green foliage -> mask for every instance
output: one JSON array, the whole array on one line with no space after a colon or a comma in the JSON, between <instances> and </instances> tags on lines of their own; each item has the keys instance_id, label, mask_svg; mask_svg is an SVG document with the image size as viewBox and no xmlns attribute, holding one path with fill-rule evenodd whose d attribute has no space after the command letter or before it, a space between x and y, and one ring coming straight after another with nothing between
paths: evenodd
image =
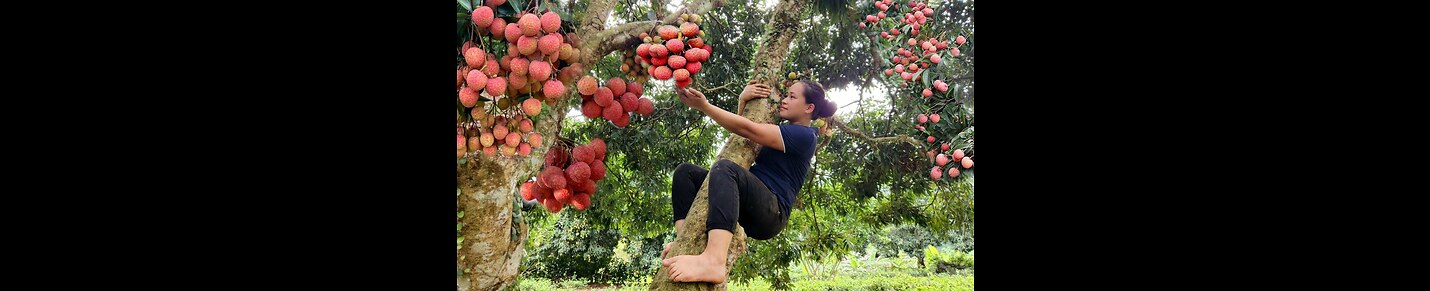
<instances>
[{"instance_id":1,"label":"green foliage","mask_svg":"<svg viewBox=\"0 0 1430 291\"><path fill-rule=\"evenodd\" d=\"M869 246L875 249L878 256L891 257L901 253L919 255L925 253L927 246L938 246L940 250L970 252L974 249L974 236L963 232L955 231L948 231L942 234L930 232L927 228L911 224L886 227L884 231L873 240ZM917 259L920 264L926 263L926 257L921 255Z\"/></svg>"},{"instance_id":2,"label":"green foliage","mask_svg":"<svg viewBox=\"0 0 1430 291\"><path fill-rule=\"evenodd\" d=\"M844 277L839 277L827 280L818 280L800 281L794 285L794 289L799 290L941 290L974 290L974 278L970 276L940 276L918 277L898 273L885 277L864 277L860 278Z\"/></svg>"},{"instance_id":3,"label":"green foliage","mask_svg":"<svg viewBox=\"0 0 1430 291\"><path fill-rule=\"evenodd\" d=\"M957 250L946 250L941 252L935 247L930 245L924 250L925 262L925 269L931 273L949 273L958 270L974 268L974 257L970 254Z\"/></svg>"},{"instance_id":4,"label":"green foliage","mask_svg":"<svg viewBox=\"0 0 1430 291\"><path fill-rule=\"evenodd\" d=\"M615 258L608 267L609 272L616 275L611 278L613 282L622 282L649 278L649 274L660 267L660 252L665 244L664 240L657 238L649 238L635 241L623 241L619 247Z\"/></svg>"},{"instance_id":5,"label":"green foliage","mask_svg":"<svg viewBox=\"0 0 1430 291\"><path fill-rule=\"evenodd\" d=\"M908 254L923 254L923 250L925 246L939 244L938 240L926 228L908 224L885 228L885 231L874 244L878 250L878 255L883 256L895 256L901 252ZM919 261L922 262L924 256L918 256Z\"/></svg>"},{"instance_id":6,"label":"green foliage","mask_svg":"<svg viewBox=\"0 0 1430 291\"><path fill-rule=\"evenodd\" d=\"M608 268L615 254L614 249L621 235L618 230L605 228L587 223L584 219L578 218L582 213L574 211L563 211L554 224L556 231L548 238L543 238L542 242L528 244L535 245L525 258L523 265L526 269L523 275L561 280L580 279L585 282L618 282L624 279L625 274Z\"/></svg>"},{"instance_id":7,"label":"green foliage","mask_svg":"<svg viewBox=\"0 0 1430 291\"><path fill-rule=\"evenodd\" d=\"M970 252L974 251L974 237L971 233L967 233L958 231L949 231L944 238L943 241L939 248L949 250L956 250L966 252Z\"/></svg>"},{"instance_id":8,"label":"green foliage","mask_svg":"<svg viewBox=\"0 0 1430 291\"><path fill-rule=\"evenodd\" d=\"M731 281L746 283L756 279L763 279L777 289L787 289L793 281L788 272L771 272L772 267L788 266L799 257L800 247L795 245L796 241L792 236L781 234L769 240L747 240L748 246L746 254L736 261L735 265L730 274Z\"/></svg>"},{"instance_id":9,"label":"green foliage","mask_svg":"<svg viewBox=\"0 0 1430 291\"><path fill-rule=\"evenodd\" d=\"M877 51L873 50L870 45L855 40L863 38L863 33L857 26L857 22L848 21L846 5L839 3L844 1L819 0L814 2L816 9L809 12L811 16L806 22L807 26L817 28L803 31L793 45L791 57L787 59L789 71L800 71L802 76L809 72L815 75L805 79L814 80L828 88L841 88L870 78L875 66L869 59L876 57Z\"/></svg>"},{"instance_id":10,"label":"green foliage","mask_svg":"<svg viewBox=\"0 0 1430 291\"><path fill-rule=\"evenodd\" d=\"M949 270L943 273L934 273L919 267L916 258L901 254L893 257L882 257L869 255L859 259L859 266L854 266L854 260L814 263L809 267L824 270L819 274L808 274L802 270L802 265L791 266L783 272L773 271L779 268L764 268L762 272L780 274L788 281L782 283L770 281L762 277L750 277L746 278L732 277L727 289L732 290L973 290L973 278L971 270ZM557 282L544 278L523 278L518 286L518 290L586 290L594 288L613 290L646 290L649 283L649 273L625 282L614 284L589 284L579 281L570 280Z\"/></svg>"},{"instance_id":11,"label":"green foliage","mask_svg":"<svg viewBox=\"0 0 1430 291\"><path fill-rule=\"evenodd\" d=\"M554 290L558 289L556 284L549 279L528 277L522 276L517 284L517 290Z\"/></svg>"},{"instance_id":12,"label":"green foliage","mask_svg":"<svg viewBox=\"0 0 1430 291\"><path fill-rule=\"evenodd\" d=\"M794 281L790 286L796 290L959 290L972 288L972 277L961 274L940 274L932 273L918 266L917 259L906 255L888 257L864 256L861 260L853 256L847 260L830 264L817 264L793 268ZM821 269L819 274L803 272L802 268ZM855 261L859 262L859 266L855 266Z\"/></svg>"}]
</instances>

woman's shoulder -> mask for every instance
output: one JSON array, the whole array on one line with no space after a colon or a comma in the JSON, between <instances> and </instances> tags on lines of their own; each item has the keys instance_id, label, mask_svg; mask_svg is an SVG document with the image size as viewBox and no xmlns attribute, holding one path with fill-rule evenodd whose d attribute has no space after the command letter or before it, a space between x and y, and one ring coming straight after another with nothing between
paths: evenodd
<instances>
[{"instance_id":1,"label":"woman's shoulder","mask_svg":"<svg viewBox=\"0 0 1430 291\"><path fill-rule=\"evenodd\" d=\"M785 135L785 141L786 153L792 149L796 152L805 152L813 149L815 145L818 131L817 128L787 122L780 124L783 137Z\"/></svg>"},{"instance_id":2,"label":"woman's shoulder","mask_svg":"<svg viewBox=\"0 0 1430 291\"><path fill-rule=\"evenodd\" d=\"M779 124L780 130L796 130L805 131L813 133L817 132L817 128L812 127L788 122L784 122Z\"/></svg>"}]
</instances>

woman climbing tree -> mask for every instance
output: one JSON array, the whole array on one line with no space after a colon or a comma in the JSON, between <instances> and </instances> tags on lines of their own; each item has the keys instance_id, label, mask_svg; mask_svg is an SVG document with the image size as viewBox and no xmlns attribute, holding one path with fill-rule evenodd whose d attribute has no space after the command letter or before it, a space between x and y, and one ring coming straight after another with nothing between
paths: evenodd
<instances>
[{"instance_id":1,"label":"woman climbing tree","mask_svg":"<svg viewBox=\"0 0 1430 291\"><path fill-rule=\"evenodd\" d=\"M663 264L669 271L671 281L723 283L726 279L726 256L737 222L744 227L749 237L764 240L774 237L784 229L789 219L791 205L807 174L816 148L816 128L809 127L814 119L832 116L837 108L824 98L824 91L819 84L806 80L790 85L780 102L778 116L788 122L779 125L754 122L742 116L746 101L772 96L771 88L761 84L747 85L740 95L737 112L733 113L709 104L702 92L688 88L677 88L676 92L682 103L707 115L722 127L761 146L754 163L748 170L728 160L717 161L710 170L691 164L682 164L675 171L671 190L675 223L678 234L705 177L709 175L708 243L700 255L688 255L665 258L670 249L670 243L662 252Z\"/></svg>"}]
</instances>

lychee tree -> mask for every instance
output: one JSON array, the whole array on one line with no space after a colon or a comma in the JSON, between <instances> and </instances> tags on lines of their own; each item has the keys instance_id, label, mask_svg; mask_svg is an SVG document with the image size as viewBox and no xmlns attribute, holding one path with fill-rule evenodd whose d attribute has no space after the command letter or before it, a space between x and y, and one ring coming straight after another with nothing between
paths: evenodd
<instances>
[{"instance_id":1,"label":"lychee tree","mask_svg":"<svg viewBox=\"0 0 1430 291\"><path fill-rule=\"evenodd\" d=\"M598 183L585 212L563 211L557 215L585 222L578 225L616 230L628 240L662 241L659 237L669 232L669 172L679 163L729 159L748 168L753 160L756 145L702 120L698 112L684 109L669 90L680 82L652 80L652 62L637 52L642 44L653 44L640 35L660 36L661 26L697 22L689 15L702 15L699 36L711 53L705 66L686 84L705 91L714 105L733 109L735 96L744 84L757 82L783 88L787 73L794 70L831 88L893 81L872 80L882 69L888 43L862 42L852 21L841 21L870 4L839 1L781 1L769 11L750 5L723 5L722 1L692 1L673 5L664 1L624 1L602 0L534 3L510 0L459 2L459 45L480 47L499 65L496 74L513 79L508 54L540 59L541 42L534 49L507 40L505 27L497 38L489 22L485 35L474 22L490 8L492 20L520 26L522 13L559 15L562 42L580 53L555 57L551 74L566 90L558 96L546 96L547 84L520 89L504 88L507 94L463 93L462 65L471 66L464 53L459 58L459 151L464 138L476 137L479 148L489 148L481 134L497 130L487 116L531 111L523 105L538 103L538 114L505 120L521 135L511 151L494 141L495 154L469 149L458 159L459 197L459 289L500 289L512 286L533 238L527 237L527 221L550 223L549 204L525 201L518 189L549 164L544 157L600 137L608 143L608 178ZM779 274L754 271L787 265L803 256L835 254L848 249L847 239L858 235L831 231L846 226L862 227L914 220L937 226L947 211L900 212L896 210L929 209L930 201L948 190L967 189L968 215L958 218L971 222L971 175L955 184L946 179L929 187L897 187L894 195L876 198L869 190L929 182L903 170L887 173L899 160L921 155L924 147L908 144L913 128L893 122L939 106L891 97L888 112L863 104L859 112L842 113L821 132L821 152L786 234L769 241L749 242L751 257L738 260L748 244L739 228L727 262L734 281ZM653 115L631 114L624 125L609 118L574 118L584 105L604 94L583 94L578 83L583 76L591 76L607 89L613 78L642 84L652 101ZM699 253L705 244L706 191L704 184L685 227L672 251L674 255ZM759 122L774 123L772 99L758 99L747 105L746 117ZM653 275L651 289L723 289L725 284L673 284ZM935 131L971 131L971 97L965 102L944 102L939 109L968 106L969 126L927 127ZM967 59L967 82L958 86L971 96L971 58ZM900 96L910 89L886 84L887 96ZM723 138L723 146L714 160L710 146ZM696 44L681 31L682 50ZM531 122L531 132L522 131L522 120ZM831 128L843 129L849 135L833 135ZM857 212L879 219L855 219ZM947 31L931 23L927 31ZM969 25L971 31L971 3L967 4ZM789 282L775 277L776 286ZM530 133L544 137L533 142ZM971 57L971 40L965 55Z\"/></svg>"}]
</instances>

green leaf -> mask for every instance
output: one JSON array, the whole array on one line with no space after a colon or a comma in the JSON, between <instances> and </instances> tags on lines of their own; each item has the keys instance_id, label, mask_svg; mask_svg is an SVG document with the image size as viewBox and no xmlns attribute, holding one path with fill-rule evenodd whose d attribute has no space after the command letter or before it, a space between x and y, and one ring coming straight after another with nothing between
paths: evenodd
<instances>
[{"instance_id":1,"label":"green leaf","mask_svg":"<svg viewBox=\"0 0 1430 291\"><path fill-rule=\"evenodd\" d=\"M464 216L464 211L459 211L457 215L458 218L463 218Z\"/></svg>"},{"instance_id":2,"label":"green leaf","mask_svg":"<svg viewBox=\"0 0 1430 291\"><path fill-rule=\"evenodd\" d=\"M520 11L526 7L527 5L523 3L519 0L509 0L506 5L511 5L512 9L517 10L515 11Z\"/></svg>"},{"instance_id":3,"label":"green leaf","mask_svg":"<svg viewBox=\"0 0 1430 291\"><path fill-rule=\"evenodd\" d=\"M925 88L931 88L930 83L930 81L929 74L924 74L922 73L929 71L927 70L922 70L919 72L923 75L922 78L922 82Z\"/></svg>"},{"instance_id":4,"label":"green leaf","mask_svg":"<svg viewBox=\"0 0 1430 291\"><path fill-rule=\"evenodd\" d=\"M457 239L457 243L459 243L459 244L463 242L464 242L465 237L464 239L464 237L458 237Z\"/></svg>"},{"instance_id":5,"label":"green leaf","mask_svg":"<svg viewBox=\"0 0 1430 291\"><path fill-rule=\"evenodd\" d=\"M465 165L465 164L467 161L466 157L461 159L459 159L458 162L459 165Z\"/></svg>"},{"instance_id":6,"label":"green leaf","mask_svg":"<svg viewBox=\"0 0 1430 291\"><path fill-rule=\"evenodd\" d=\"M961 132L955 137L960 140L965 139L968 135L973 134L974 130L974 126L970 126Z\"/></svg>"},{"instance_id":7,"label":"green leaf","mask_svg":"<svg viewBox=\"0 0 1430 291\"><path fill-rule=\"evenodd\" d=\"M495 11L496 17L509 18L515 16L517 11L512 5L514 1L508 1L508 3L502 5L497 7L495 7Z\"/></svg>"},{"instance_id":8,"label":"green leaf","mask_svg":"<svg viewBox=\"0 0 1430 291\"><path fill-rule=\"evenodd\" d=\"M460 196L461 195L461 191L459 187L457 190L457 196Z\"/></svg>"},{"instance_id":9,"label":"green leaf","mask_svg":"<svg viewBox=\"0 0 1430 291\"><path fill-rule=\"evenodd\" d=\"M473 10L473 6L469 0L457 0L457 1L462 7L466 9L466 11L471 11Z\"/></svg>"}]
</instances>

